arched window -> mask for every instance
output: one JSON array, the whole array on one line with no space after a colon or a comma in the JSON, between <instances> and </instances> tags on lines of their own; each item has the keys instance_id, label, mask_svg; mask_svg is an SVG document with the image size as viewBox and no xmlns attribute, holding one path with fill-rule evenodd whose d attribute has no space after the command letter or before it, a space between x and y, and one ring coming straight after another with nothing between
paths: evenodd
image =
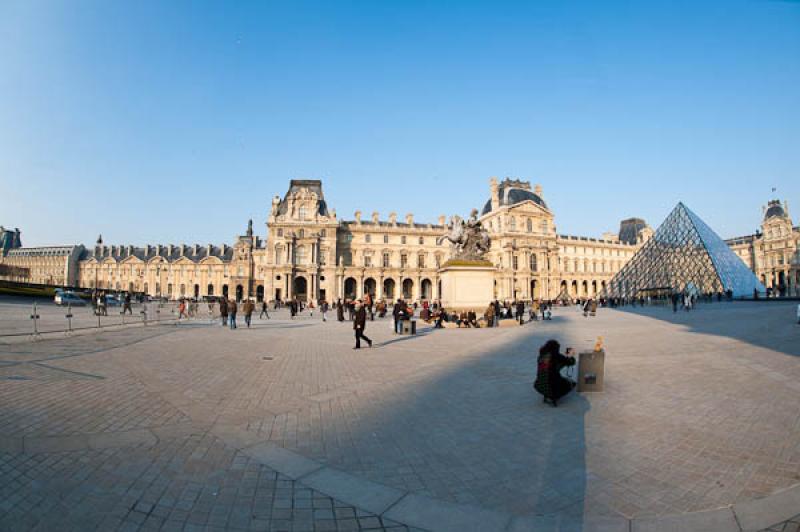
<instances>
[{"instance_id":1,"label":"arched window","mask_svg":"<svg viewBox=\"0 0 800 532\"><path fill-rule=\"evenodd\" d=\"M530 270L533 271L537 271L537 255L532 253L530 256Z\"/></svg>"}]
</instances>

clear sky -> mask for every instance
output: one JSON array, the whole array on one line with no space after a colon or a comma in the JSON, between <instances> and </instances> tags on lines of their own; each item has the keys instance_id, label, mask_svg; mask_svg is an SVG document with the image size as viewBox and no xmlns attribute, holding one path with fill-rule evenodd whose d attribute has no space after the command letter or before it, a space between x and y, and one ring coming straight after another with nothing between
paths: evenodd
<instances>
[{"instance_id":1,"label":"clear sky","mask_svg":"<svg viewBox=\"0 0 800 532\"><path fill-rule=\"evenodd\" d=\"M416 221L435 221L438 214L465 214L487 201L489 176L511 176L541 184L560 232L590 236L617 229L621 218L639 215L656 227L680 199L725 238L750 233L760 224L761 206L773 196L789 200L795 223L800 222L800 2L771 0L453 2L298 2L61 1L5 0L0 1L0 224L21 229L24 245L92 243L99 232L109 244L232 242L251 217L262 236L272 196L286 192L290 178L322 178L327 201L342 218L351 219L353 211L414 213Z\"/></svg>"}]
</instances>

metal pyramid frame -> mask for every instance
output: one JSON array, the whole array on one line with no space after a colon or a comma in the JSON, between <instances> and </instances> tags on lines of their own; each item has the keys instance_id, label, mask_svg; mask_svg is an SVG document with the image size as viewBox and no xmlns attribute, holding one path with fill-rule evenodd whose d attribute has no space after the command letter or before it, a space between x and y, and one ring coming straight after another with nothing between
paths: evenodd
<instances>
[{"instance_id":1,"label":"metal pyramid frame","mask_svg":"<svg viewBox=\"0 0 800 532\"><path fill-rule=\"evenodd\" d=\"M683 203L678 203L654 234L613 278L608 286L606 295L610 297L637 297L645 295L659 296L675 293L714 293L731 291L734 297L752 296L755 290L763 293L766 289L742 261L715 232Z\"/></svg>"}]
</instances>

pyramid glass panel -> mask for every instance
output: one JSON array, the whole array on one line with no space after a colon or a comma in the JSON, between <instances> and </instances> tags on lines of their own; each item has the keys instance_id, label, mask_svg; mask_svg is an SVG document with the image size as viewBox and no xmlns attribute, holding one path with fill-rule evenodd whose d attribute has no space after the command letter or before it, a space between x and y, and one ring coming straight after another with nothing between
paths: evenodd
<instances>
[{"instance_id":1,"label":"pyramid glass panel","mask_svg":"<svg viewBox=\"0 0 800 532\"><path fill-rule=\"evenodd\" d=\"M741 260L710 227L682 203L678 203L653 236L615 276L610 283L607 295L611 297L637 297L645 295L667 295L673 293L714 293L731 291L734 297L752 296L755 289L763 293L764 287Z\"/></svg>"}]
</instances>

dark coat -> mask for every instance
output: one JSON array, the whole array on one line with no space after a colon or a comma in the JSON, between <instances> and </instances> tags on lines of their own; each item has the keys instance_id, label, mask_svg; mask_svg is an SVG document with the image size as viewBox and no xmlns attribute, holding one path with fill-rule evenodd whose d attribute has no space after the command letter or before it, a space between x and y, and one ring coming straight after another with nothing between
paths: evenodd
<instances>
[{"instance_id":1,"label":"dark coat","mask_svg":"<svg viewBox=\"0 0 800 532\"><path fill-rule=\"evenodd\" d=\"M362 306L355 311L355 315L353 325L353 330L360 328L362 332L365 330L366 322L366 311L364 306Z\"/></svg>"},{"instance_id":2,"label":"dark coat","mask_svg":"<svg viewBox=\"0 0 800 532\"><path fill-rule=\"evenodd\" d=\"M537 366L537 376L534 384L534 388L545 397L549 399L558 399L571 391L575 384L561 376L560 372L563 367L575 365L576 361L574 357L568 357L559 353L554 355L547 353L539 356Z\"/></svg>"}]
</instances>

